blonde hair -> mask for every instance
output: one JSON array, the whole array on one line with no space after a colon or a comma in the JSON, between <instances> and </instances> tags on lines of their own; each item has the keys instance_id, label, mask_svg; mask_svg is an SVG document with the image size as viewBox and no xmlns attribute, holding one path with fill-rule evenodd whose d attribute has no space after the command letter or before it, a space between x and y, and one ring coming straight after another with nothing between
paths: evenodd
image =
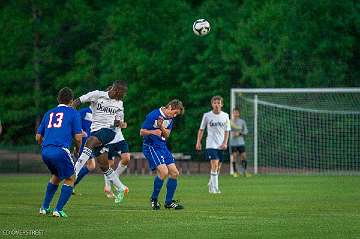
<instances>
[{"instance_id":1,"label":"blonde hair","mask_svg":"<svg viewBox=\"0 0 360 239\"><path fill-rule=\"evenodd\" d=\"M170 106L172 110L177 109L181 110L180 111L179 115L183 115L185 110L183 104L180 100L176 99L171 100L165 107L168 108Z\"/></svg>"}]
</instances>

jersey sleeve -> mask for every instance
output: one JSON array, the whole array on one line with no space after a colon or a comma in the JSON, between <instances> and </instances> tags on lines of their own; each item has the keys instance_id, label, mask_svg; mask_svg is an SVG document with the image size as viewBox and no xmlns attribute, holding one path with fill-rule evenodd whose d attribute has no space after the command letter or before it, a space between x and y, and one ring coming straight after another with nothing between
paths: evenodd
<instances>
[{"instance_id":1,"label":"jersey sleeve","mask_svg":"<svg viewBox=\"0 0 360 239\"><path fill-rule=\"evenodd\" d=\"M153 128L154 119L152 114L151 113L147 115L143 123L141 128L143 129L147 129L149 130Z\"/></svg>"},{"instance_id":2,"label":"jersey sleeve","mask_svg":"<svg viewBox=\"0 0 360 239\"><path fill-rule=\"evenodd\" d=\"M92 91L86 94L81 96L82 97L79 97L81 103L89 102L93 102L95 101L102 96L103 96L103 92L96 90L97 91Z\"/></svg>"},{"instance_id":3,"label":"jersey sleeve","mask_svg":"<svg viewBox=\"0 0 360 239\"><path fill-rule=\"evenodd\" d=\"M40 124L38 128L37 133L43 136L44 136L45 130L45 123L46 115L44 115Z\"/></svg>"},{"instance_id":4,"label":"jersey sleeve","mask_svg":"<svg viewBox=\"0 0 360 239\"><path fill-rule=\"evenodd\" d=\"M75 112L72 123L72 133L73 135L82 133L81 120L80 115L79 113L75 111Z\"/></svg>"},{"instance_id":5,"label":"jersey sleeve","mask_svg":"<svg viewBox=\"0 0 360 239\"><path fill-rule=\"evenodd\" d=\"M231 131L231 122L230 121L228 113L226 116L226 131Z\"/></svg>"},{"instance_id":6,"label":"jersey sleeve","mask_svg":"<svg viewBox=\"0 0 360 239\"><path fill-rule=\"evenodd\" d=\"M206 114L204 114L202 118L201 124L200 125L200 129L204 130L205 129L208 122L208 120L206 116Z\"/></svg>"}]
</instances>

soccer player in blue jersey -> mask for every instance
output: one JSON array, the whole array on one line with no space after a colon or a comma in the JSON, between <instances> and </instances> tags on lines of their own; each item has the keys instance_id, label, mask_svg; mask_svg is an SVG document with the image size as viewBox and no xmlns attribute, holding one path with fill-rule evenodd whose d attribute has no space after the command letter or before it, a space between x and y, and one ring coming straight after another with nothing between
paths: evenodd
<instances>
[{"instance_id":1,"label":"soccer player in blue jersey","mask_svg":"<svg viewBox=\"0 0 360 239\"><path fill-rule=\"evenodd\" d=\"M43 215L49 214L51 213L50 204L54 195L58 188L59 183L64 180L59 199L57 204L52 214L54 217L68 217L63 210L63 208L68 201L72 194L75 176L74 168L69 149L73 138L75 139L75 149L74 154L78 156L82 139L82 132L80 120L80 117L77 111L71 107L73 99L73 91L69 88L65 87L58 92L58 99L59 105L46 113L43 118L37 131L36 138L37 142L42 145L42 161L46 164L52 175L48 184L43 203L39 213Z\"/></svg>"},{"instance_id":2,"label":"soccer player in blue jersey","mask_svg":"<svg viewBox=\"0 0 360 239\"><path fill-rule=\"evenodd\" d=\"M176 99L174 99L165 106L154 110L147 115L139 134L143 137L143 152L148 161L150 170L157 170L157 175L154 180L152 197L150 199L152 210L160 210L160 205L158 201L158 196L163 185L164 180L169 176L167 183L167 192L164 207L168 209L172 208L177 210L185 208L172 198L173 197L177 187L177 177L179 176L179 172L175 164L174 158L168 148L167 149L166 140L170 135L173 125L173 120L175 117L184 113L184 108L182 102Z\"/></svg>"}]
</instances>

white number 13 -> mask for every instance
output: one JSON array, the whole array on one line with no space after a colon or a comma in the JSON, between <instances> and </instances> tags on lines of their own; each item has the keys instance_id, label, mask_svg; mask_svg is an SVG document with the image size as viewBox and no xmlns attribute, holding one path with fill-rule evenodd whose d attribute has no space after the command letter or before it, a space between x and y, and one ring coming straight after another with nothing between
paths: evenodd
<instances>
[{"instance_id":1,"label":"white number 13","mask_svg":"<svg viewBox=\"0 0 360 239\"><path fill-rule=\"evenodd\" d=\"M56 113L56 123L52 124L54 113L51 113L49 117L49 121L47 129L48 128L53 128L51 127L60 128L62 125L63 119L63 115L65 115L62 112Z\"/></svg>"}]
</instances>

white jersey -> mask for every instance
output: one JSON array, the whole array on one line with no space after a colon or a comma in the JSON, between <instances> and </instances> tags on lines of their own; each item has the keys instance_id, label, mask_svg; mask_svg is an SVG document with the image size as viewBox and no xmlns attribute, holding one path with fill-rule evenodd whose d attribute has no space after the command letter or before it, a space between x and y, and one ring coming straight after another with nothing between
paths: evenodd
<instances>
[{"instance_id":1,"label":"white jersey","mask_svg":"<svg viewBox=\"0 0 360 239\"><path fill-rule=\"evenodd\" d=\"M229 115L226 113L222 111L218 114L216 114L212 111L211 111L204 114L202 120L200 127L200 129L204 130L207 126L206 150L207 149L219 149L222 144L224 141L225 131L230 131L231 129Z\"/></svg>"},{"instance_id":2,"label":"white jersey","mask_svg":"<svg viewBox=\"0 0 360 239\"><path fill-rule=\"evenodd\" d=\"M120 100L111 99L108 95L108 92L100 91L96 90L88 93L84 95L79 98L82 103L89 102L91 103L90 107L92 111L92 119L91 132L96 131L102 128L109 128L114 129L114 123L115 119L120 121L123 117L123 102Z\"/></svg>"}]
</instances>

